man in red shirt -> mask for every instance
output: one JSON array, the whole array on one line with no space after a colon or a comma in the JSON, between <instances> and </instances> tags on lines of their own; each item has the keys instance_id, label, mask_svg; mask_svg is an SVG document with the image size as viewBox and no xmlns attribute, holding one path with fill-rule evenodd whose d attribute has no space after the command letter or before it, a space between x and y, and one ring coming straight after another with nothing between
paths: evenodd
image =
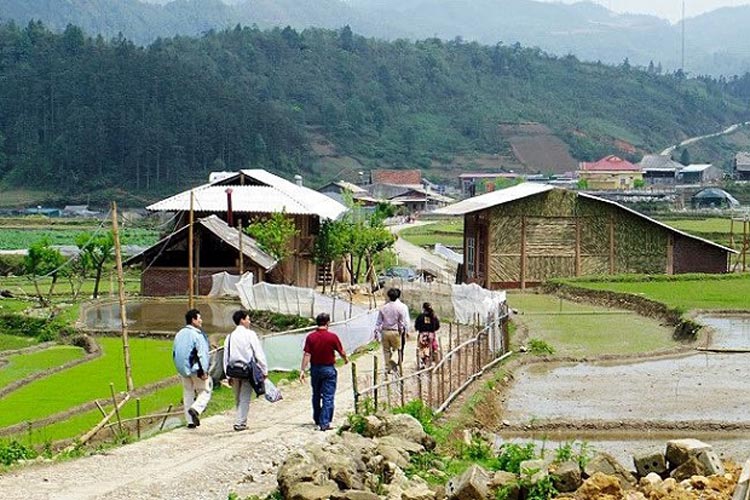
<instances>
[{"instance_id":1,"label":"man in red shirt","mask_svg":"<svg viewBox=\"0 0 750 500\"><path fill-rule=\"evenodd\" d=\"M335 368L335 353L338 352L346 364L348 359L338 336L334 333L329 331L330 316L326 313L320 313L316 318L317 329L306 337L302 362L300 370L300 381L304 381L305 375L308 365L310 366L312 393L313 418L315 423L322 432L330 429L334 410L334 401L337 379L337 372Z\"/></svg>"}]
</instances>

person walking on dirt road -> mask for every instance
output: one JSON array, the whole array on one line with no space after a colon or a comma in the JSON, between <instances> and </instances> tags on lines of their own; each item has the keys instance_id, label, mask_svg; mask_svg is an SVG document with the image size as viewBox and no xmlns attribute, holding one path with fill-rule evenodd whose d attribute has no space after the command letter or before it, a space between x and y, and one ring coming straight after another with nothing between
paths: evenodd
<instances>
[{"instance_id":1,"label":"person walking on dirt road","mask_svg":"<svg viewBox=\"0 0 750 500\"><path fill-rule=\"evenodd\" d=\"M391 359L394 352L396 352L398 357L401 346L401 335L406 329L406 325L402 307L396 301L399 295L396 289L390 288L387 292L388 302L380 308L376 322L374 333L376 341L381 341L385 368L387 372L397 375L399 364Z\"/></svg>"},{"instance_id":2,"label":"person walking on dirt road","mask_svg":"<svg viewBox=\"0 0 750 500\"><path fill-rule=\"evenodd\" d=\"M330 316L326 313L320 313L316 318L317 329L306 337L304 347L304 352L300 370L300 381L304 382L306 369L310 366L312 397L313 420L321 431L326 431L330 429L334 411L334 403L337 380L337 372L335 368L335 353L338 352L346 365L349 361L338 336L334 333L329 331Z\"/></svg>"},{"instance_id":3,"label":"person walking on dirt road","mask_svg":"<svg viewBox=\"0 0 750 500\"><path fill-rule=\"evenodd\" d=\"M202 320L200 312L196 309L190 309L185 315L186 325L176 334L173 345L173 361L176 369L182 380L184 410L188 428L195 428L200 425L200 417L210 400L213 387L213 380L208 376L209 358L209 343L207 335L202 330Z\"/></svg>"},{"instance_id":4,"label":"person walking on dirt road","mask_svg":"<svg viewBox=\"0 0 750 500\"><path fill-rule=\"evenodd\" d=\"M253 358L266 377L268 373L268 367L266 357L256 332L250 329L250 319L247 311L239 310L233 314L233 321L237 326L225 339L223 356L224 372L227 373L227 367L237 362L241 362L247 365ZM235 397L235 405L237 412L235 423L233 427L234 431L242 431L247 429L247 421L250 402L253 391L253 387L249 379L229 378Z\"/></svg>"},{"instance_id":5,"label":"person walking on dirt road","mask_svg":"<svg viewBox=\"0 0 750 500\"><path fill-rule=\"evenodd\" d=\"M403 315L405 328L401 332L401 342L399 352L399 366L404 362L404 352L409 333L411 326L409 307L401 301L401 297L402 293L400 288L394 288L396 292L397 296L395 303L398 304L401 309Z\"/></svg>"}]
</instances>

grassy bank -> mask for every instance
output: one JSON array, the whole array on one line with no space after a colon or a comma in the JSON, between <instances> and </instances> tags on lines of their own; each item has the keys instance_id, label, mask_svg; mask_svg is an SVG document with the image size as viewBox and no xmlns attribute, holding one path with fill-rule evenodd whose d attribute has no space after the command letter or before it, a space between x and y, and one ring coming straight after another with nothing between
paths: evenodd
<instances>
[{"instance_id":1,"label":"grassy bank","mask_svg":"<svg viewBox=\"0 0 750 500\"><path fill-rule=\"evenodd\" d=\"M463 220L460 218L455 218L450 220L432 223L402 230L398 235L413 244L422 247L434 247L435 243L440 243L444 245L455 249L459 249L463 247Z\"/></svg>"}]
</instances>

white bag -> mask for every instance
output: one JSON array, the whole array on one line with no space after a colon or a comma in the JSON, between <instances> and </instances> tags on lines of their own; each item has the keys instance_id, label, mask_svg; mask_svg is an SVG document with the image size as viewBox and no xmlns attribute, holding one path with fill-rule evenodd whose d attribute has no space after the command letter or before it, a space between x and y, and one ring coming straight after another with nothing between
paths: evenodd
<instances>
[{"instance_id":1,"label":"white bag","mask_svg":"<svg viewBox=\"0 0 750 500\"><path fill-rule=\"evenodd\" d=\"M264 383L265 385L265 397L268 402L274 403L284 398L283 397L281 391L273 384L269 378L266 378Z\"/></svg>"}]
</instances>

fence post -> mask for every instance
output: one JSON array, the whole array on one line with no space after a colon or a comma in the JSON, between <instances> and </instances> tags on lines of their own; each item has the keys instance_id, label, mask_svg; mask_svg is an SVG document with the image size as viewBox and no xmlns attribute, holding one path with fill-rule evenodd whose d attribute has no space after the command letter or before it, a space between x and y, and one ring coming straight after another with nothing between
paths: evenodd
<instances>
[{"instance_id":1,"label":"fence post","mask_svg":"<svg viewBox=\"0 0 750 500\"><path fill-rule=\"evenodd\" d=\"M121 418L120 415L118 405L115 394L114 390L114 386L113 383L110 383L110 390L113 403L115 409L115 413L118 423L119 432L122 434L123 431Z\"/></svg>"},{"instance_id":2,"label":"fence post","mask_svg":"<svg viewBox=\"0 0 750 500\"><path fill-rule=\"evenodd\" d=\"M358 403L359 395L357 385L357 372L356 363L352 362L351 366L352 376L353 399L354 401L354 410L355 414L358 414Z\"/></svg>"},{"instance_id":3,"label":"fence post","mask_svg":"<svg viewBox=\"0 0 750 500\"><path fill-rule=\"evenodd\" d=\"M440 399L441 399L440 403L441 407L445 401L446 397L445 390L445 363L442 363L440 370ZM439 338L438 340L439 344L439 350L442 354L442 346ZM440 360L442 362L442 355Z\"/></svg>"},{"instance_id":4,"label":"fence post","mask_svg":"<svg viewBox=\"0 0 750 500\"><path fill-rule=\"evenodd\" d=\"M171 403L168 407L167 411L164 416L160 425L159 429L160 431L163 430L165 424L168 417L171 412L173 406Z\"/></svg>"},{"instance_id":5,"label":"fence post","mask_svg":"<svg viewBox=\"0 0 750 500\"><path fill-rule=\"evenodd\" d=\"M456 327L456 340L457 354L457 372L458 386L460 386L463 380L462 375L462 359L463 349L458 347L461 345L460 326L457 322Z\"/></svg>"},{"instance_id":6,"label":"fence post","mask_svg":"<svg viewBox=\"0 0 750 500\"><path fill-rule=\"evenodd\" d=\"M432 395L433 389L433 368L430 368L427 373L428 373L428 406L432 409L434 409L433 402L433 393Z\"/></svg>"},{"instance_id":7,"label":"fence post","mask_svg":"<svg viewBox=\"0 0 750 500\"><path fill-rule=\"evenodd\" d=\"M377 389L379 375L378 370L378 356L373 354L373 373L374 389L373 393L374 401L374 405L376 412L378 409L378 387Z\"/></svg>"},{"instance_id":8,"label":"fence post","mask_svg":"<svg viewBox=\"0 0 750 500\"><path fill-rule=\"evenodd\" d=\"M422 381L422 374L418 374L420 375L417 375L417 382L418 398L423 404L424 402L423 398Z\"/></svg>"},{"instance_id":9,"label":"fence post","mask_svg":"<svg viewBox=\"0 0 750 500\"><path fill-rule=\"evenodd\" d=\"M136 398L136 422L137 438L140 439L141 437L141 425L140 414L141 416L140 407L140 402L141 404L140 398Z\"/></svg>"}]
</instances>

